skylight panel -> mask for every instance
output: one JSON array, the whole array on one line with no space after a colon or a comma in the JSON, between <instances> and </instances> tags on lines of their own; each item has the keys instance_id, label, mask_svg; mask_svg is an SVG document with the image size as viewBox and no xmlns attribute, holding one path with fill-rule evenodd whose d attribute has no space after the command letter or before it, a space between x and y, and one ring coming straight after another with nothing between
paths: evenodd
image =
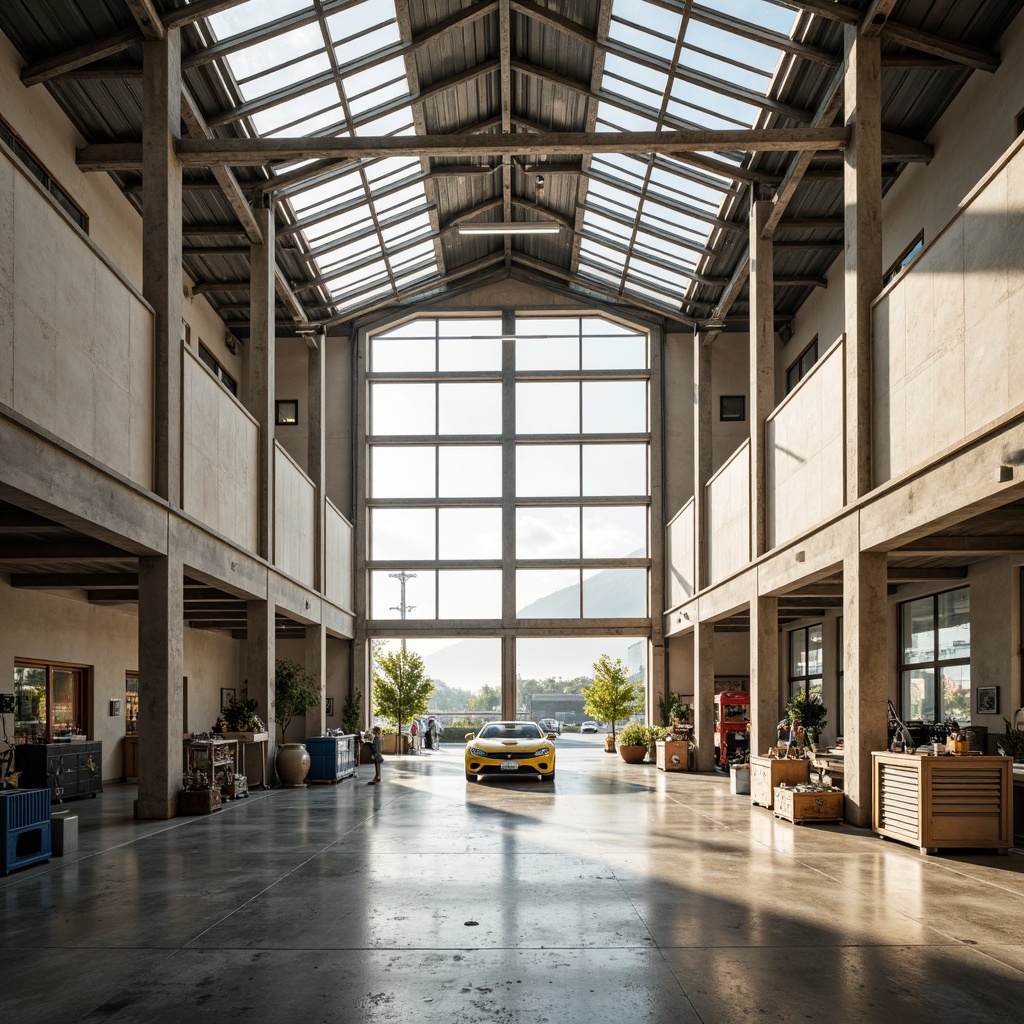
<instances>
[{"instance_id":1,"label":"skylight panel","mask_svg":"<svg viewBox=\"0 0 1024 1024\"><path fill-rule=\"evenodd\" d=\"M344 65L362 57L367 53L400 45L400 38L396 22L392 21L380 23L366 32L347 35L345 39L335 40L335 53L339 64ZM346 31L351 33L351 26L346 25Z\"/></svg>"},{"instance_id":2,"label":"skylight panel","mask_svg":"<svg viewBox=\"0 0 1024 1024\"><path fill-rule=\"evenodd\" d=\"M318 208L336 204L356 194L363 194L361 175L350 172L296 194L292 198L293 209L303 214L314 214Z\"/></svg>"},{"instance_id":3,"label":"skylight panel","mask_svg":"<svg viewBox=\"0 0 1024 1024\"><path fill-rule=\"evenodd\" d=\"M371 136L410 135L416 133L411 106L404 106L383 116L354 126L356 136Z\"/></svg>"},{"instance_id":4,"label":"skylight panel","mask_svg":"<svg viewBox=\"0 0 1024 1024\"><path fill-rule=\"evenodd\" d=\"M643 52L671 59L674 49L673 41L677 36L683 21L679 15L641 0L616 0L613 6L609 34L610 39L633 47Z\"/></svg>"},{"instance_id":5,"label":"skylight panel","mask_svg":"<svg viewBox=\"0 0 1024 1024\"><path fill-rule=\"evenodd\" d=\"M244 99L248 101L266 96L297 81L312 78L329 70L329 62L324 54L316 53L294 63L287 63L272 71L260 72L257 76L238 80L239 89Z\"/></svg>"},{"instance_id":6,"label":"skylight panel","mask_svg":"<svg viewBox=\"0 0 1024 1024\"><path fill-rule=\"evenodd\" d=\"M309 0L247 0L249 1L217 14L211 15L208 20L220 41L251 29L256 28L276 19L311 7Z\"/></svg>"},{"instance_id":7,"label":"skylight panel","mask_svg":"<svg viewBox=\"0 0 1024 1024\"><path fill-rule=\"evenodd\" d=\"M330 84L281 102L264 111L252 115L253 124L262 137L282 131L285 126L294 126L324 116L330 111L334 117L340 117L339 97L335 86Z\"/></svg>"},{"instance_id":8,"label":"skylight panel","mask_svg":"<svg viewBox=\"0 0 1024 1024\"><path fill-rule=\"evenodd\" d=\"M383 0L362 0L364 2L346 6L343 10L329 15L326 20L332 41L339 43L345 40L357 39L364 34L374 32L384 23L395 25L394 5ZM397 40L397 26L395 26L395 37Z\"/></svg>"}]
</instances>

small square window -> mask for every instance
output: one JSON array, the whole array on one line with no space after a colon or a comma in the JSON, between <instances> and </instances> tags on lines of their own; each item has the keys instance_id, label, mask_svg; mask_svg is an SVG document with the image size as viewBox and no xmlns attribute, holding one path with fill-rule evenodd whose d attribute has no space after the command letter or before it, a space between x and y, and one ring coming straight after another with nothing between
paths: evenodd
<instances>
[{"instance_id":1,"label":"small square window","mask_svg":"<svg viewBox=\"0 0 1024 1024\"><path fill-rule=\"evenodd\" d=\"M720 421L745 421L745 395L722 395L720 398Z\"/></svg>"},{"instance_id":2,"label":"small square window","mask_svg":"<svg viewBox=\"0 0 1024 1024\"><path fill-rule=\"evenodd\" d=\"M298 400L291 399L289 400L275 400L275 425L296 425L298 422Z\"/></svg>"}]
</instances>

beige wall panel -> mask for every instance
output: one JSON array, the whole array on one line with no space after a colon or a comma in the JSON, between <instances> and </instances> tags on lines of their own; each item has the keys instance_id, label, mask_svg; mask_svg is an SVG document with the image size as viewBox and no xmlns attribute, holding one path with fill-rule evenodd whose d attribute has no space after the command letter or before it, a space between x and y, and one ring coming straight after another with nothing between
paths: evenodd
<instances>
[{"instance_id":1,"label":"beige wall panel","mask_svg":"<svg viewBox=\"0 0 1024 1024\"><path fill-rule=\"evenodd\" d=\"M308 472L308 349L304 338L276 338L275 396L279 400L298 399L299 423L292 426L275 426L275 439L283 446L294 461L304 472ZM326 385L329 390L335 387L333 379L328 378Z\"/></svg>"},{"instance_id":2,"label":"beige wall panel","mask_svg":"<svg viewBox=\"0 0 1024 1024\"><path fill-rule=\"evenodd\" d=\"M182 317L189 326L191 348L198 354L198 342L202 342L239 385L239 397L244 399L245 376L243 362L243 345L237 344L234 354L228 347L226 340L226 325L203 295L193 296L191 290L193 283L189 277L183 274L183 290Z\"/></svg>"},{"instance_id":3,"label":"beige wall panel","mask_svg":"<svg viewBox=\"0 0 1024 1024\"><path fill-rule=\"evenodd\" d=\"M709 582L715 584L748 564L750 555L749 443L744 443L709 483L706 492L706 524Z\"/></svg>"},{"instance_id":4,"label":"beige wall panel","mask_svg":"<svg viewBox=\"0 0 1024 1024\"><path fill-rule=\"evenodd\" d=\"M793 318L791 339L777 350L776 361L776 394L780 399L786 395L786 371L799 357L816 336L819 356L823 355L845 332L844 273L844 258L840 252L825 274L828 288L815 288Z\"/></svg>"},{"instance_id":5,"label":"beige wall panel","mask_svg":"<svg viewBox=\"0 0 1024 1024\"><path fill-rule=\"evenodd\" d=\"M183 391L183 509L223 535L251 551L256 537L256 467L259 427L243 408L220 384L190 350L183 348L184 360Z\"/></svg>"},{"instance_id":6,"label":"beige wall panel","mask_svg":"<svg viewBox=\"0 0 1024 1024\"><path fill-rule=\"evenodd\" d=\"M1003 557L986 560L969 568L971 631L972 725L986 726L991 734L1004 731L1003 715L1010 716L1022 703L1020 683L1020 630L1019 583L1020 567L1012 559ZM999 715L977 714L973 692L977 686L999 686Z\"/></svg>"},{"instance_id":7,"label":"beige wall panel","mask_svg":"<svg viewBox=\"0 0 1024 1024\"><path fill-rule=\"evenodd\" d=\"M713 344L712 361L712 458L711 469L714 474L749 436L749 337L747 333L730 333L719 334ZM722 395L746 395L747 417L742 421L720 421L720 399ZM690 389L686 394L692 394L692 360L690 366Z\"/></svg>"},{"instance_id":8,"label":"beige wall panel","mask_svg":"<svg viewBox=\"0 0 1024 1024\"><path fill-rule=\"evenodd\" d=\"M758 564L757 594L771 595L802 582L811 582L837 571L841 566L844 553L856 549L858 541L858 513L854 511L830 522L825 526L800 538ZM803 553L801 559L797 560L797 552Z\"/></svg>"},{"instance_id":9,"label":"beige wall panel","mask_svg":"<svg viewBox=\"0 0 1024 1024\"><path fill-rule=\"evenodd\" d=\"M674 515L693 495L694 481L693 458L693 335L673 332L665 335L663 365L664 387L663 420L664 448L665 507Z\"/></svg>"},{"instance_id":10,"label":"beige wall panel","mask_svg":"<svg viewBox=\"0 0 1024 1024\"><path fill-rule=\"evenodd\" d=\"M749 606L750 598L757 581L757 567L752 567L735 575L724 583L707 589L697 599L699 621L704 621L719 619L745 609ZM694 611L692 606L686 609L694 619Z\"/></svg>"},{"instance_id":11,"label":"beige wall panel","mask_svg":"<svg viewBox=\"0 0 1024 1024\"><path fill-rule=\"evenodd\" d=\"M325 556L326 562L326 585L325 592L328 599L343 609L353 612L354 532L352 526L331 503L327 501L325 522L326 544Z\"/></svg>"},{"instance_id":12,"label":"beige wall panel","mask_svg":"<svg viewBox=\"0 0 1024 1024\"><path fill-rule=\"evenodd\" d=\"M354 519L352 485L353 474L352 389L352 344L349 338L328 338L326 356L325 399L325 478L326 494L349 520Z\"/></svg>"},{"instance_id":13,"label":"beige wall panel","mask_svg":"<svg viewBox=\"0 0 1024 1024\"><path fill-rule=\"evenodd\" d=\"M313 586L315 557L314 547L316 494L313 484L289 457L280 443L275 441L274 484L275 504L274 563L282 572L309 586Z\"/></svg>"},{"instance_id":14,"label":"beige wall panel","mask_svg":"<svg viewBox=\"0 0 1024 1024\"><path fill-rule=\"evenodd\" d=\"M0 278L0 404L13 405L14 381L14 340L15 324L13 291L4 285Z\"/></svg>"},{"instance_id":15,"label":"beige wall panel","mask_svg":"<svg viewBox=\"0 0 1024 1024\"><path fill-rule=\"evenodd\" d=\"M689 599L695 591L695 540L694 503L692 497L666 528L666 571L667 575L665 600L667 609L675 608Z\"/></svg>"}]
</instances>

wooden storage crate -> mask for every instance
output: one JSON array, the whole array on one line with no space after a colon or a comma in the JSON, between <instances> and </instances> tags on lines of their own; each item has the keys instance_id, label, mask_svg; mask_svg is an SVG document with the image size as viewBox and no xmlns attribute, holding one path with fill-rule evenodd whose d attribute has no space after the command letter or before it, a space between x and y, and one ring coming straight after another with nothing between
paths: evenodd
<instances>
[{"instance_id":1,"label":"wooden storage crate","mask_svg":"<svg viewBox=\"0 0 1024 1024\"><path fill-rule=\"evenodd\" d=\"M777 787L774 791L774 815L797 824L808 822L835 821L844 821L844 794L840 791L823 791L801 792L788 787Z\"/></svg>"},{"instance_id":2,"label":"wooden storage crate","mask_svg":"<svg viewBox=\"0 0 1024 1024\"><path fill-rule=\"evenodd\" d=\"M675 741L667 742L659 739L656 743L657 768L666 771L687 771L689 760L689 741Z\"/></svg>"},{"instance_id":3,"label":"wooden storage crate","mask_svg":"<svg viewBox=\"0 0 1024 1024\"><path fill-rule=\"evenodd\" d=\"M215 789L205 789L203 790L182 790L180 796L180 808L182 814L200 814L211 813L222 808L222 801L220 792Z\"/></svg>"},{"instance_id":4,"label":"wooden storage crate","mask_svg":"<svg viewBox=\"0 0 1024 1024\"><path fill-rule=\"evenodd\" d=\"M751 803L772 809L774 805L774 789L784 783L795 785L810 782L810 761L802 759L771 758L753 754L750 758Z\"/></svg>"}]
</instances>

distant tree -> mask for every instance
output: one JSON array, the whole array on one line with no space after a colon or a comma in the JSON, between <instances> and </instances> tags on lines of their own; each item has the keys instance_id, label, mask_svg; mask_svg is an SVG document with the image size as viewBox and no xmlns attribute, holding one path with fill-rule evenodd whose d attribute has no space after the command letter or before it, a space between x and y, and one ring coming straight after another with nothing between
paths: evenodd
<instances>
[{"instance_id":1,"label":"distant tree","mask_svg":"<svg viewBox=\"0 0 1024 1024\"><path fill-rule=\"evenodd\" d=\"M432 679L435 690L430 702L429 711L438 712L463 711L467 710L467 706L473 695L472 691L450 686L441 680Z\"/></svg>"},{"instance_id":2,"label":"distant tree","mask_svg":"<svg viewBox=\"0 0 1024 1024\"><path fill-rule=\"evenodd\" d=\"M469 699L466 705L466 710L477 711L492 711L500 709L501 703L501 692L496 686L484 685L476 695Z\"/></svg>"},{"instance_id":3,"label":"distant tree","mask_svg":"<svg viewBox=\"0 0 1024 1024\"><path fill-rule=\"evenodd\" d=\"M602 654L594 664L594 679L592 684L582 690L585 697L584 711L591 718L610 723L613 745L615 741L615 721L643 711L644 694L642 685L629 682L629 670L621 658L612 659L608 654Z\"/></svg>"},{"instance_id":4,"label":"distant tree","mask_svg":"<svg viewBox=\"0 0 1024 1024\"><path fill-rule=\"evenodd\" d=\"M275 715L281 731L281 741L284 743L288 726L293 718L305 716L308 711L319 705L321 698L318 681L312 674L306 673L299 664L289 659L280 659L276 662L275 679Z\"/></svg>"},{"instance_id":5,"label":"distant tree","mask_svg":"<svg viewBox=\"0 0 1024 1024\"><path fill-rule=\"evenodd\" d=\"M434 690L432 682L426 675L422 657L413 651L399 649L377 653L373 671L373 707L375 714L396 725L400 736L403 724L426 713ZM397 748L401 749L400 739Z\"/></svg>"}]
</instances>

